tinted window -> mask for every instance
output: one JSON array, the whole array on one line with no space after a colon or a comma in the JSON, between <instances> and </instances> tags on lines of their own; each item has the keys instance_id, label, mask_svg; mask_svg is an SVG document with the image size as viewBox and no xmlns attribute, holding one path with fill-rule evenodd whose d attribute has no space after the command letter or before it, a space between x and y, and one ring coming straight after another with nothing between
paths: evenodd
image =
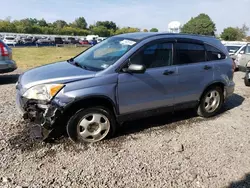
<instances>
[{"instance_id":1,"label":"tinted window","mask_svg":"<svg viewBox=\"0 0 250 188\"><path fill-rule=\"evenodd\" d=\"M212 46L208 45L206 45L207 55L207 60L210 61L225 59L226 57L226 55L222 52L216 48Z\"/></svg>"},{"instance_id":2,"label":"tinted window","mask_svg":"<svg viewBox=\"0 0 250 188\"><path fill-rule=\"evenodd\" d=\"M176 55L176 60L175 64L187 64L191 63L204 62L205 60L205 51L204 46L199 44L185 43L176 43L175 47Z\"/></svg>"},{"instance_id":3,"label":"tinted window","mask_svg":"<svg viewBox=\"0 0 250 188\"><path fill-rule=\"evenodd\" d=\"M153 44L148 46L139 52L133 57L130 59L131 63L136 64L143 64L148 68L154 68L159 67L170 66L172 63L172 44L170 43L156 43L158 44Z\"/></svg>"}]
</instances>

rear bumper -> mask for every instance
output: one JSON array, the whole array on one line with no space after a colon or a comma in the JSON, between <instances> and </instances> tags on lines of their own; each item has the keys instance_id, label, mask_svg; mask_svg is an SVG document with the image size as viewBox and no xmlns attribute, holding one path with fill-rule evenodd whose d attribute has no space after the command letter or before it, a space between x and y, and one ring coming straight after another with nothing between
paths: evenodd
<instances>
[{"instance_id":1,"label":"rear bumper","mask_svg":"<svg viewBox=\"0 0 250 188\"><path fill-rule=\"evenodd\" d=\"M9 60L5 61L0 61L0 73L6 73L11 72L17 69L17 65L16 65L15 61Z\"/></svg>"},{"instance_id":2,"label":"rear bumper","mask_svg":"<svg viewBox=\"0 0 250 188\"><path fill-rule=\"evenodd\" d=\"M226 87L225 85L224 92L224 96L225 100L233 94L235 89L235 84L232 80Z\"/></svg>"}]
</instances>

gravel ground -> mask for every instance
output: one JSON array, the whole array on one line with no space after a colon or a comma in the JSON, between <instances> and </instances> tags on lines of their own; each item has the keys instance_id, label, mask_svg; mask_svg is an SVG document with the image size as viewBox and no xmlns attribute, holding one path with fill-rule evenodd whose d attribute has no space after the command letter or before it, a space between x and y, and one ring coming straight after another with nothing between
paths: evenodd
<instances>
[{"instance_id":1,"label":"gravel ground","mask_svg":"<svg viewBox=\"0 0 250 188\"><path fill-rule=\"evenodd\" d=\"M174 115L170 114L128 123L121 129L119 135L115 138L95 144L74 144L67 138L63 138L52 144L38 142L33 140L30 135L29 126L22 121L15 106L15 82L19 72L15 72L11 75L0 75L0 187L95 187L176 187L180 188L201 187L250 187L250 136L249 113L250 109L249 90L243 83L243 73L235 73L236 91L223 107L223 112L216 117L209 119L204 119L197 117L190 111L179 112Z\"/></svg>"}]
</instances>

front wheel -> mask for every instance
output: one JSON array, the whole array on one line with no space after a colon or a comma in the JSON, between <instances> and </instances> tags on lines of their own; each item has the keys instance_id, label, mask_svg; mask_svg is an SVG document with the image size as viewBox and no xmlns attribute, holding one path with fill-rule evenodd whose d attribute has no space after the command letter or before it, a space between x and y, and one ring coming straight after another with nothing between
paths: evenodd
<instances>
[{"instance_id":1,"label":"front wheel","mask_svg":"<svg viewBox=\"0 0 250 188\"><path fill-rule=\"evenodd\" d=\"M77 112L69 121L67 125L67 131L68 135L71 139L72 140L76 142L80 141L93 143L96 142L100 141L106 138L113 136L115 132L115 119L113 113L109 110L103 107L90 107L92 108L83 109Z\"/></svg>"},{"instance_id":2,"label":"front wheel","mask_svg":"<svg viewBox=\"0 0 250 188\"><path fill-rule=\"evenodd\" d=\"M223 91L221 87L216 86L210 88L205 91L201 98L200 103L197 110L197 113L199 116L208 118L213 116L216 115L221 108L224 100Z\"/></svg>"}]
</instances>

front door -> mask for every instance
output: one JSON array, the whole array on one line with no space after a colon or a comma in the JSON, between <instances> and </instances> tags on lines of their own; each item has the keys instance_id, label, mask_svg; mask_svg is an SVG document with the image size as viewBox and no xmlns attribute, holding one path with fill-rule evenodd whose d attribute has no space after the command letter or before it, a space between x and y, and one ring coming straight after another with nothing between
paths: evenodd
<instances>
[{"instance_id":1,"label":"front door","mask_svg":"<svg viewBox=\"0 0 250 188\"><path fill-rule=\"evenodd\" d=\"M173 46L172 42L165 42L161 41L156 41L147 45L130 58L130 63L135 64L144 64L147 68L145 73L139 74L120 73L118 77L118 93L119 109L121 114L129 114L135 112L143 112L161 107L167 107L172 108L173 104L174 93L176 85L177 80L176 73L176 66L172 66L173 54L172 48Z\"/></svg>"}]
</instances>

